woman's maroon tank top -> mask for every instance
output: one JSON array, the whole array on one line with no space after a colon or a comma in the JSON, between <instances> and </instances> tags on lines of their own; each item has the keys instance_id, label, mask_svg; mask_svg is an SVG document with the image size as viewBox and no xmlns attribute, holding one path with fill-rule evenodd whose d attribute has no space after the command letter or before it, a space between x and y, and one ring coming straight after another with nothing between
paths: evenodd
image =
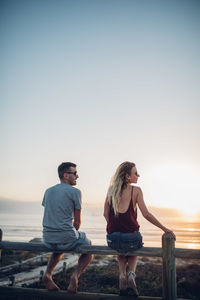
<instances>
[{"instance_id":1,"label":"woman's maroon tank top","mask_svg":"<svg viewBox=\"0 0 200 300\"><path fill-rule=\"evenodd\" d=\"M107 224L107 233L110 234L114 232L128 233L132 233L139 230L139 226L140 227L137 221L137 208L134 212L132 200L133 188L133 187L132 187L130 204L126 212L124 213L117 213L117 215L115 215L114 210L112 204L112 200L111 202L109 212L109 220Z\"/></svg>"}]
</instances>

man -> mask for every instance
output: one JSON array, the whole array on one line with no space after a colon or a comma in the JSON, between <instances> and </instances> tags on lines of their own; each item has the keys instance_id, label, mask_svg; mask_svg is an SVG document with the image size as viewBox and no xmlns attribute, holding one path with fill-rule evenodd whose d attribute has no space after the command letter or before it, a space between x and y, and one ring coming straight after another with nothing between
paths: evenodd
<instances>
[{"instance_id":1,"label":"man","mask_svg":"<svg viewBox=\"0 0 200 300\"><path fill-rule=\"evenodd\" d=\"M48 262L47 268L43 277L43 282L48 290L58 290L59 288L52 279L52 274L57 264L63 256L63 253L56 252L56 250L71 250L83 245L91 245L91 241L88 240L84 232L79 232L78 230L81 224L81 192L77 188L73 187L76 183L78 176L75 163L65 162L58 167L58 174L60 179L60 183L46 190L42 204L44 206L43 229L43 240L45 245L49 248L54 251L51 255ZM71 276L68 288L68 292L77 293L78 281L81 274L92 260L93 255L89 254L84 254L80 256L77 267Z\"/></svg>"}]
</instances>

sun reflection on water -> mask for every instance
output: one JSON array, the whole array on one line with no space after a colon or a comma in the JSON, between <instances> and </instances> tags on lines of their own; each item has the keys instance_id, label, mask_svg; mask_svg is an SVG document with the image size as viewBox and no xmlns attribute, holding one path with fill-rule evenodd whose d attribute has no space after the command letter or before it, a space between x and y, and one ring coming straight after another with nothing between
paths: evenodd
<instances>
[{"instance_id":1,"label":"sun reflection on water","mask_svg":"<svg viewBox=\"0 0 200 300\"><path fill-rule=\"evenodd\" d=\"M197 244L193 243L189 243L191 244L187 244L187 248L192 249L197 249Z\"/></svg>"}]
</instances>

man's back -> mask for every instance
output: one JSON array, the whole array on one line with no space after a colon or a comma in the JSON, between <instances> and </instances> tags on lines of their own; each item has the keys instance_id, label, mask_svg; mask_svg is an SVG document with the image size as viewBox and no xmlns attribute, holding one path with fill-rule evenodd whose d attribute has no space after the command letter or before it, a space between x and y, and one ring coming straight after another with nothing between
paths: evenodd
<instances>
[{"instance_id":1,"label":"man's back","mask_svg":"<svg viewBox=\"0 0 200 300\"><path fill-rule=\"evenodd\" d=\"M58 167L58 173L61 183L54 186L46 190L42 204L44 207L43 230L43 238L44 244L50 249L54 251L49 258L47 267L43 277L43 281L47 290L59 290L59 288L52 279L53 272L56 266L63 256L63 252L57 252L57 250L73 250L80 246L87 246L91 245L91 241L87 239L86 234L76 230L79 230L81 222L81 194L79 190L73 187L79 177L76 168L76 164L69 162L63 162ZM71 293L76 293L78 286L78 280L81 274L94 257L90 254L82 254L79 258L78 265L70 277L70 282L67 290Z\"/></svg>"},{"instance_id":2,"label":"man's back","mask_svg":"<svg viewBox=\"0 0 200 300\"><path fill-rule=\"evenodd\" d=\"M75 241L78 237L78 234L76 230L73 225L74 211L76 209L81 209L81 195L80 190L75 188L70 185L63 183L53 186L46 190L42 204L45 208L44 212L43 223L43 238L45 242L52 243L67 243Z\"/></svg>"}]
</instances>

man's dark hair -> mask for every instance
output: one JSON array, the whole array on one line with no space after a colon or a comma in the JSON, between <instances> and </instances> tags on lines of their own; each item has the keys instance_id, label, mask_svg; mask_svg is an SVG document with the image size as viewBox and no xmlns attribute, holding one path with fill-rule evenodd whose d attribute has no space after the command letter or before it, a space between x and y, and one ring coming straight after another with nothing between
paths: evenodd
<instances>
[{"instance_id":1,"label":"man's dark hair","mask_svg":"<svg viewBox=\"0 0 200 300\"><path fill-rule=\"evenodd\" d=\"M76 167L76 164L69 162L63 162L62 164L58 166L58 175L60 179L63 179L64 173L67 173L65 172L69 171L70 167Z\"/></svg>"}]
</instances>

